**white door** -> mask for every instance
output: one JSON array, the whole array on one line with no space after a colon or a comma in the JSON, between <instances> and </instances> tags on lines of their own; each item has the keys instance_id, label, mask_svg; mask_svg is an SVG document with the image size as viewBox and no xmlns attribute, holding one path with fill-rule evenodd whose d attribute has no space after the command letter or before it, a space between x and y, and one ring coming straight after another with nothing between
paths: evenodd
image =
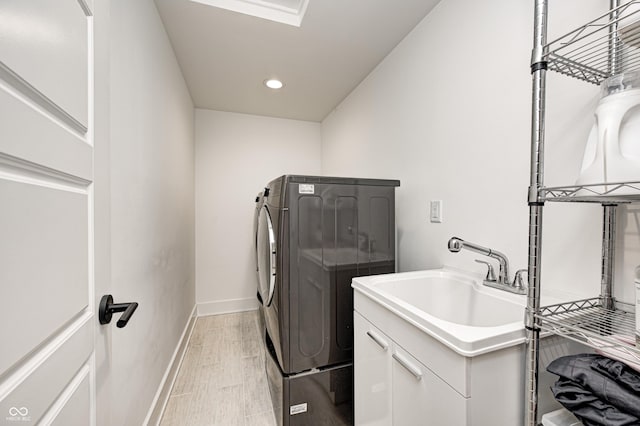
<instances>
[{"instance_id":1,"label":"white door","mask_svg":"<svg viewBox=\"0 0 640 426\"><path fill-rule=\"evenodd\" d=\"M67 426L96 424L97 394L104 392L96 385L96 377L105 377L105 371L96 370L96 359L103 363L108 354L97 354L94 350L98 326L94 267L95 263L94 248L94 73L93 0L1 0L0 5L0 301L0 424L15 425L50 424Z\"/></svg>"}]
</instances>

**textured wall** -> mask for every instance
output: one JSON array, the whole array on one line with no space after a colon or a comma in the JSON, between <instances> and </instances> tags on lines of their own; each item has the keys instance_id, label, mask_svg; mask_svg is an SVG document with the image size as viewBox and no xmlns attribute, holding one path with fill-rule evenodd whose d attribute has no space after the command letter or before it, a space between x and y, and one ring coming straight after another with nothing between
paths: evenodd
<instances>
[{"instance_id":1,"label":"textured wall","mask_svg":"<svg viewBox=\"0 0 640 426\"><path fill-rule=\"evenodd\" d=\"M125 329L112 329L112 425L139 425L143 422L195 304L194 257L194 187L193 105L170 44L154 4L151 0L117 0L111 2L111 232L112 293L116 301L137 301L141 305Z\"/></svg>"}]
</instances>

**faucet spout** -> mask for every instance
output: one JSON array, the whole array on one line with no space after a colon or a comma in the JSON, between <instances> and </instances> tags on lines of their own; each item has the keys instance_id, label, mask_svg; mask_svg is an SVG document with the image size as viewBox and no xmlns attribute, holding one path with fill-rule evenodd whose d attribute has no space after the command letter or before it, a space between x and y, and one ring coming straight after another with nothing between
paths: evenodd
<instances>
[{"instance_id":1,"label":"faucet spout","mask_svg":"<svg viewBox=\"0 0 640 426\"><path fill-rule=\"evenodd\" d=\"M498 284L505 284L509 285L509 267L508 258L501 252L466 241L463 240L457 237L452 237L448 242L448 247L449 251L456 253L461 251L462 249L466 249L476 253L496 259L499 263Z\"/></svg>"}]
</instances>

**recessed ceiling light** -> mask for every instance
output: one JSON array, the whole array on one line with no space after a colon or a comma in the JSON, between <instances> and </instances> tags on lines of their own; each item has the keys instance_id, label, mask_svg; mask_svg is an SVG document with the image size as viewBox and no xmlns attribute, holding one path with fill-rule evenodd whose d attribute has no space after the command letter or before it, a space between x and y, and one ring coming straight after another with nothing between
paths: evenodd
<instances>
[{"instance_id":1,"label":"recessed ceiling light","mask_svg":"<svg viewBox=\"0 0 640 426\"><path fill-rule=\"evenodd\" d=\"M269 88L274 89L279 89L283 87L284 85L280 80L276 79L267 79L269 80L265 80L264 84Z\"/></svg>"}]
</instances>

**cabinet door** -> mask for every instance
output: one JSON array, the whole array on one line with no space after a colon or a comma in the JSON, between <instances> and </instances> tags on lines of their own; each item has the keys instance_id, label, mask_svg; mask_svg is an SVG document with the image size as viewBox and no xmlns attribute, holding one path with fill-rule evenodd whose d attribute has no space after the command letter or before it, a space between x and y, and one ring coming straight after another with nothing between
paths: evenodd
<instances>
[{"instance_id":1,"label":"cabinet door","mask_svg":"<svg viewBox=\"0 0 640 426\"><path fill-rule=\"evenodd\" d=\"M355 424L361 426L380 426L392 424L391 407L391 361L392 341L355 311L354 314L354 336L355 350L354 354L355 404Z\"/></svg>"},{"instance_id":2,"label":"cabinet door","mask_svg":"<svg viewBox=\"0 0 640 426\"><path fill-rule=\"evenodd\" d=\"M396 346L393 350L392 359L392 408L394 425L413 425L436 426L448 425L455 426L463 426L467 424L467 400L425 366L419 362L405 351Z\"/></svg>"}]
</instances>

